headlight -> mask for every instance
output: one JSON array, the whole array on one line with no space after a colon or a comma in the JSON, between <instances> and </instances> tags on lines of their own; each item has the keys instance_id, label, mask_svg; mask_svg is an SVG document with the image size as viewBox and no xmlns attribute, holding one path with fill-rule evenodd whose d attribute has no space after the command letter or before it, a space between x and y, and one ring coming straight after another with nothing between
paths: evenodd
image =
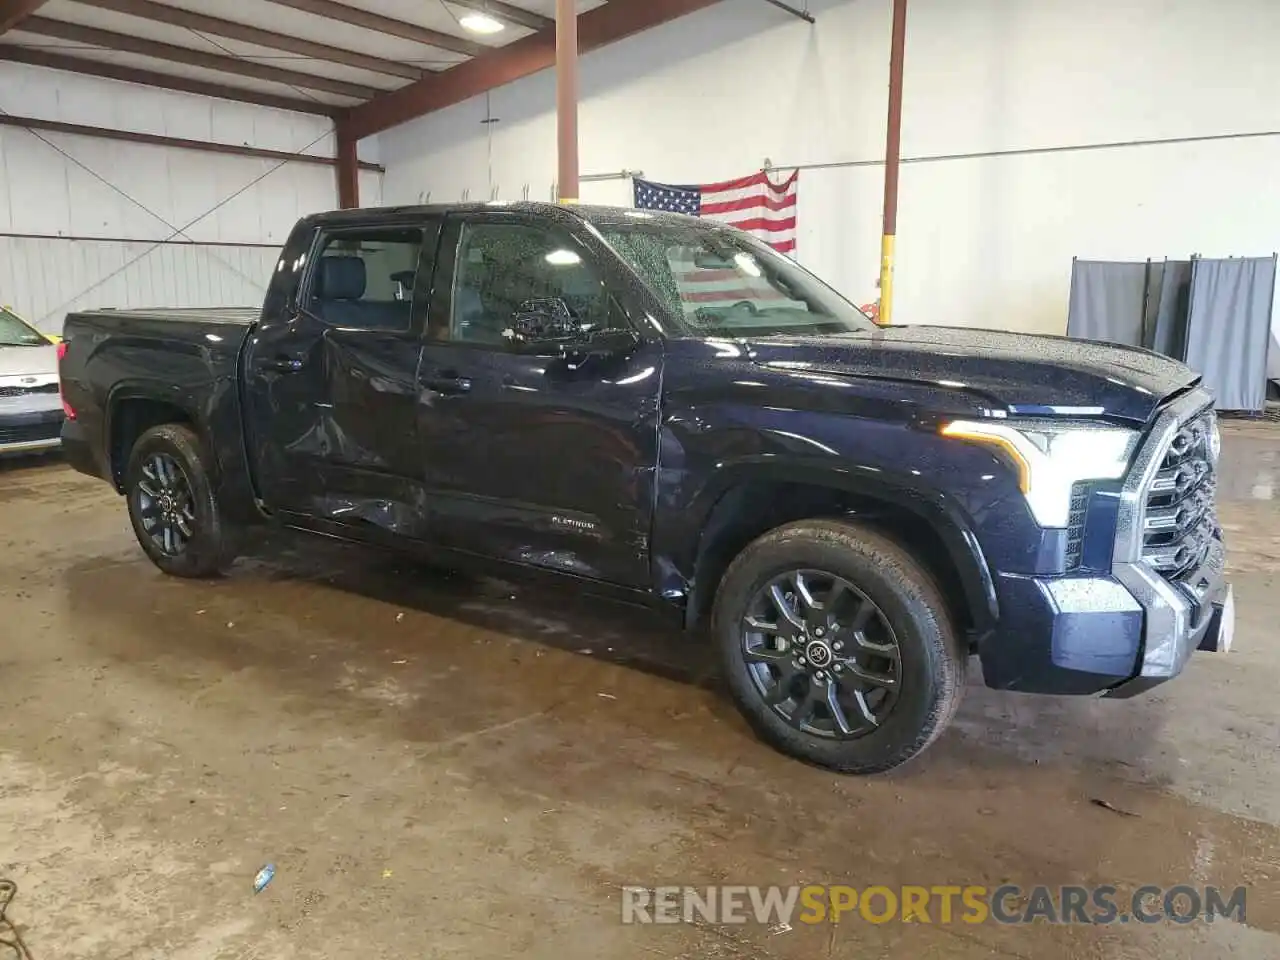
<instances>
[{"instance_id":1,"label":"headlight","mask_svg":"<svg viewBox=\"0 0 1280 960\"><path fill-rule=\"evenodd\" d=\"M981 421L954 421L942 426L943 435L989 446L1001 451L1018 473L1019 485L1036 520L1042 527L1066 527L1069 521L1072 486L1081 481L1120 479L1126 471L1139 436L1137 431L1104 425L1078 422L1030 421L1003 422Z\"/></svg>"}]
</instances>

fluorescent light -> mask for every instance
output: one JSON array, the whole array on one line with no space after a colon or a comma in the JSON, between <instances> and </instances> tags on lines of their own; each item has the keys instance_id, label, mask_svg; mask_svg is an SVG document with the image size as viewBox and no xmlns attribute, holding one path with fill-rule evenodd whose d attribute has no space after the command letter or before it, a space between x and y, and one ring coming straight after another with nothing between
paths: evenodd
<instances>
[{"instance_id":1,"label":"fluorescent light","mask_svg":"<svg viewBox=\"0 0 1280 960\"><path fill-rule=\"evenodd\" d=\"M503 23L493 17L481 12L472 12L461 17L459 21L460 25L471 32L479 34L493 34L502 31L505 27Z\"/></svg>"}]
</instances>

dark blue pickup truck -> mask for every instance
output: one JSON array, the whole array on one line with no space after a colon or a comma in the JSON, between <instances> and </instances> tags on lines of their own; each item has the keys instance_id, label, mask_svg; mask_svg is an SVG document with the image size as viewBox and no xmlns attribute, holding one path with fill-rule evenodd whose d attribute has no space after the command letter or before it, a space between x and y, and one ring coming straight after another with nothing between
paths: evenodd
<instances>
[{"instance_id":1,"label":"dark blue pickup truck","mask_svg":"<svg viewBox=\"0 0 1280 960\"><path fill-rule=\"evenodd\" d=\"M630 210L529 204L347 210L301 220L281 254L261 310L96 311L69 315L60 374L68 416L62 440L69 461L123 493L140 545L160 569L179 576L211 576L228 564L254 527L270 523L465 564L527 573L676 610L697 637L711 633L734 701L760 737L795 757L844 772L881 772L916 756L941 733L957 707L975 653L988 686L1035 693L1128 696L1178 675L1194 651L1227 649L1235 621L1214 497L1219 438L1210 397L1187 366L1142 350L1055 338L933 327L878 327L818 279L747 235L700 220Z\"/></svg>"}]
</instances>

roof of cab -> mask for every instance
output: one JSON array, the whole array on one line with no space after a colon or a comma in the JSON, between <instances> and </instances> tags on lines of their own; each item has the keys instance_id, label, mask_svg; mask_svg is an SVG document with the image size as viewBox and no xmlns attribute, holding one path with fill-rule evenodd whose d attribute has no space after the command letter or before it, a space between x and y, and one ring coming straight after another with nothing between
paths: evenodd
<instances>
[{"instance_id":1,"label":"roof of cab","mask_svg":"<svg viewBox=\"0 0 1280 960\"><path fill-rule=\"evenodd\" d=\"M544 216L553 221L564 222L585 220L594 223L622 222L636 217L637 211L631 208L599 205L571 205L548 202L524 201L492 201L345 209L314 214L302 219L308 225L341 225L350 223L410 218L417 216L437 216L483 212L512 211ZM642 211L646 219L704 222L681 214L653 211Z\"/></svg>"}]
</instances>

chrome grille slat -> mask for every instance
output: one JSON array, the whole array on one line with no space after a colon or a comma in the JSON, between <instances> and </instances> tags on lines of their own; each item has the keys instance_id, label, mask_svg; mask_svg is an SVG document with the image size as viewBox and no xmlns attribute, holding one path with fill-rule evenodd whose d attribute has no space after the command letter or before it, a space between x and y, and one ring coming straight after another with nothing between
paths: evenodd
<instances>
[{"instance_id":1,"label":"chrome grille slat","mask_svg":"<svg viewBox=\"0 0 1280 960\"><path fill-rule=\"evenodd\" d=\"M1144 526L1145 531L1149 533L1184 533L1195 527L1213 508L1213 486L1207 485L1171 505L1147 510Z\"/></svg>"},{"instance_id":2,"label":"chrome grille slat","mask_svg":"<svg viewBox=\"0 0 1280 960\"><path fill-rule=\"evenodd\" d=\"M1194 416L1179 428L1153 480L1147 490L1142 529L1142 560L1173 583L1196 569L1203 563L1219 530L1216 515L1216 478L1210 442L1214 413L1210 410Z\"/></svg>"},{"instance_id":3,"label":"chrome grille slat","mask_svg":"<svg viewBox=\"0 0 1280 960\"><path fill-rule=\"evenodd\" d=\"M1173 468L1159 470L1150 489L1150 495L1153 499L1158 496L1170 498L1162 502L1166 505L1171 505L1192 494L1207 482L1215 482L1211 469L1204 462L1188 462Z\"/></svg>"}]
</instances>

